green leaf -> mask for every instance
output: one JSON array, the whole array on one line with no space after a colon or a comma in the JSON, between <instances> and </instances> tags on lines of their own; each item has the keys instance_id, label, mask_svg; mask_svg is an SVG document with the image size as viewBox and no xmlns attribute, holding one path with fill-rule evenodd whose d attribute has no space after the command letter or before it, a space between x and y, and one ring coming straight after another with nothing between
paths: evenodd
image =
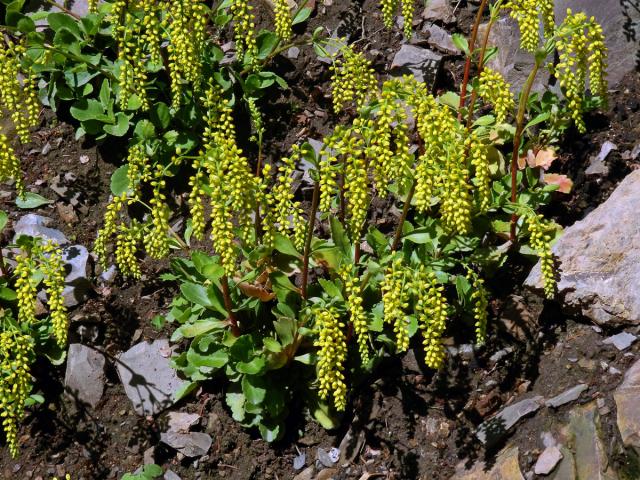
<instances>
[{"instance_id":1,"label":"green leaf","mask_svg":"<svg viewBox=\"0 0 640 480\"><path fill-rule=\"evenodd\" d=\"M282 351L282 346L276 339L269 337L267 337L263 339L263 344L265 348L269 351L273 353L278 353Z\"/></svg>"},{"instance_id":2,"label":"green leaf","mask_svg":"<svg viewBox=\"0 0 640 480\"><path fill-rule=\"evenodd\" d=\"M286 236L280 233L276 233L274 243L275 249L280 252L287 255L299 258L301 255L296 249L291 240Z\"/></svg>"},{"instance_id":3,"label":"green leaf","mask_svg":"<svg viewBox=\"0 0 640 480\"><path fill-rule=\"evenodd\" d=\"M181 334L184 338L193 338L210 332L214 330L226 329L227 323L223 321L214 319L201 319L192 323L181 326L178 330L180 330Z\"/></svg>"},{"instance_id":4,"label":"green leaf","mask_svg":"<svg viewBox=\"0 0 640 480\"><path fill-rule=\"evenodd\" d=\"M352 249L351 244L346 234L345 230L343 226L340 222L335 216L330 216L330 224L333 242L340 250L346 258L351 259L352 257Z\"/></svg>"},{"instance_id":5,"label":"green leaf","mask_svg":"<svg viewBox=\"0 0 640 480\"><path fill-rule=\"evenodd\" d=\"M109 118L105 116L104 112L105 110L101 102L94 99L80 99L70 108L70 112L73 118L82 122L92 120L109 120Z\"/></svg>"},{"instance_id":6,"label":"green leaf","mask_svg":"<svg viewBox=\"0 0 640 480\"><path fill-rule=\"evenodd\" d=\"M275 33L265 30L260 33L256 39L258 48L257 59L260 60L264 60L272 53L279 41L279 37Z\"/></svg>"},{"instance_id":7,"label":"green leaf","mask_svg":"<svg viewBox=\"0 0 640 480\"><path fill-rule=\"evenodd\" d=\"M246 401L252 404L257 405L261 404L264 400L267 392L264 379L261 377L256 377L247 375L242 378L242 391L246 399Z\"/></svg>"},{"instance_id":8,"label":"green leaf","mask_svg":"<svg viewBox=\"0 0 640 480\"><path fill-rule=\"evenodd\" d=\"M455 32L452 36L452 40L455 46L467 56L471 55L470 54L468 42L466 37L461 34Z\"/></svg>"},{"instance_id":9,"label":"green leaf","mask_svg":"<svg viewBox=\"0 0 640 480\"><path fill-rule=\"evenodd\" d=\"M122 112L118 112L116 115L116 125L104 125L104 131L109 134L113 136L120 137L124 136L127 132L129 128L129 116L128 116Z\"/></svg>"},{"instance_id":10,"label":"green leaf","mask_svg":"<svg viewBox=\"0 0 640 480\"><path fill-rule=\"evenodd\" d=\"M548 111L540 114L539 114L531 120L526 124L525 129L527 129L538 124L543 122L549 119L551 114L552 113Z\"/></svg>"},{"instance_id":11,"label":"green leaf","mask_svg":"<svg viewBox=\"0 0 640 480\"><path fill-rule=\"evenodd\" d=\"M270 443L275 441L279 439L281 435L281 429L279 424L272 426L268 426L261 422L258 426L261 435L264 440Z\"/></svg>"},{"instance_id":12,"label":"green leaf","mask_svg":"<svg viewBox=\"0 0 640 480\"><path fill-rule=\"evenodd\" d=\"M261 357L255 357L249 362L238 362L235 367L238 372L249 375L258 375L264 372L266 365L265 360Z\"/></svg>"},{"instance_id":13,"label":"green leaf","mask_svg":"<svg viewBox=\"0 0 640 480\"><path fill-rule=\"evenodd\" d=\"M242 362L249 362L254 354L255 347L253 339L250 335L243 335L236 338L234 337L235 341L230 347L229 354L235 359Z\"/></svg>"},{"instance_id":14,"label":"green leaf","mask_svg":"<svg viewBox=\"0 0 640 480\"><path fill-rule=\"evenodd\" d=\"M328 294L330 298L335 299L344 299L341 291L334 282L321 278L317 279L324 290Z\"/></svg>"},{"instance_id":15,"label":"green leaf","mask_svg":"<svg viewBox=\"0 0 640 480\"><path fill-rule=\"evenodd\" d=\"M193 303L208 308L213 309L225 315L227 314L226 310L223 305L221 295L216 293L217 291L214 286L210 286L206 287L202 285L189 282L181 284L180 289L185 298L186 298Z\"/></svg>"},{"instance_id":16,"label":"green leaf","mask_svg":"<svg viewBox=\"0 0 640 480\"><path fill-rule=\"evenodd\" d=\"M315 404L311 410L313 416L323 428L329 430L337 428L339 426L339 422L337 418L331 414L329 406L325 402L318 399L318 400Z\"/></svg>"},{"instance_id":17,"label":"green leaf","mask_svg":"<svg viewBox=\"0 0 640 480\"><path fill-rule=\"evenodd\" d=\"M151 476L149 477L153 478L157 477L163 474L163 471L161 467L155 464L148 464L144 466L143 471L144 475Z\"/></svg>"},{"instance_id":18,"label":"green leaf","mask_svg":"<svg viewBox=\"0 0 640 480\"><path fill-rule=\"evenodd\" d=\"M21 209L31 209L39 207L43 205L52 203L52 201L36 193L30 192L26 192L23 196L18 196L15 201L16 206Z\"/></svg>"},{"instance_id":19,"label":"green leaf","mask_svg":"<svg viewBox=\"0 0 640 480\"><path fill-rule=\"evenodd\" d=\"M292 25L296 25L305 21L309 18L312 12L312 9L308 7L304 7L297 12L292 21Z\"/></svg>"},{"instance_id":20,"label":"green leaf","mask_svg":"<svg viewBox=\"0 0 640 480\"><path fill-rule=\"evenodd\" d=\"M186 382L178 389L174 395L175 401L179 401L187 396L197 388L198 384L197 382Z\"/></svg>"},{"instance_id":21,"label":"green leaf","mask_svg":"<svg viewBox=\"0 0 640 480\"><path fill-rule=\"evenodd\" d=\"M197 352L191 347L187 352L187 359L189 363L199 368L202 367L207 367L217 369L224 367L228 363L229 357L226 351L220 348L211 352L207 352L206 354L201 354Z\"/></svg>"},{"instance_id":22,"label":"green leaf","mask_svg":"<svg viewBox=\"0 0 640 480\"><path fill-rule=\"evenodd\" d=\"M136 125L134 131L134 135L139 141L150 140L154 139L156 135L155 128L152 122L146 119L141 119Z\"/></svg>"},{"instance_id":23,"label":"green leaf","mask_svg":"<svg viewBox=\"0 0 640 480\"><path fill-rule=\"evenodd\" d=\"M47 17L47 22L53 31L58 32L64 29L69 32L78 39L82 41L82 33L80 27L78 23L75 19L68 15L64 13L58 12L52 12Z\"/></svg>"},{"instance_id":24,"label":"green leaf","mask_svg":"<svg viewBox=\"0 0 640 480\"><path fill-rule=\"evenodd\" d=\"M0 231L2 231L5 227L8 221L8 215L6 212L2 211L0 211Z\"/></svg>"},{"instance_id":25,"label":"green leaf","mask_svg":"<svg viewBox=\"0 0 640 480\"><path fill-rule=\"evenodd\" d=\"M150 118L153 123L157 128L162 130L166 129L169 125L171 120L170 108L167 104L162 102L157 102L152 108L150 112Z\"/></svg>"},{"instance_id":26,"label":"green leaf","mask_svg":"<svg viewBox=\"0 0 640 480\"><path fill-rule=\"evenodd\" d=\"M129 190L129 184L128 171L129 165L127 164L120 167L114 171L111 177L110 186L111 191L114 196L119 196L125 193Z\"/></svg>"},{"instance_id":27,"label":"green leaf","mask_svg":"<svg viewBox=\"0 0 640 480\"><path fill-rule=\"evenodd\" d=\"M240 422L244 421L245 417L245 411L244 407L246 400L244 393L227 392L225 398L227 404L231 410L233 419Z\"/></svg>"},{"instance_id":28,"label":"green leaf","mask_svg":"<svg viewBox=\"0 0 640 480\"><path fill-rule=\"evenodd\" d=\"M449 91L438 97L439 102L452 108L456 110L459 108L460 96L456 93Z\"/></svg>"},{"instance_id":29,"label":"green leaf","mask_svg":"<svg viewBox=\"0 0 640 480\"><path fill-rule=\"evenodd\" d=\"M14 301L17 299L17 295L15 291L7 287L3 286L4 287L0 287L0 299L10 302Z\"/></svg>"}]
</instances>

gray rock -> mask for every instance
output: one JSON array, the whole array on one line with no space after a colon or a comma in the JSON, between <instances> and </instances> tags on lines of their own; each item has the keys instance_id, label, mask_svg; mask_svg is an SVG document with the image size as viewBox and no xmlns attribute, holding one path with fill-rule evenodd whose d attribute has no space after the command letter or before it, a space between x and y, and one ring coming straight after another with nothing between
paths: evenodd
<instances>
[{"instance_id":1,"label":"gray rock","mask_svg":"<svg viewBox=\"0 0 640 480\"><path fill-rule=\"evenodd\" d=\"M604 163L606 159L612 150L617 150L617 146L609 141L605 141L601 147L600 152L596 155L590 157L590 161L589 165L585 171L585 175L605 175L609 172L609 167Z\"/></svg>"},{"instance_id":2,"label":"gray rock","mask_svg":"<svg viewBox=\"0 0 640 480\"><path fill-rule=\"evenodd\" d=\"M622 153L621 158L624 160L636 160L640 155L640 142L639 142L630 150L626 150L626 151Z\"/></svg>"},{"instance_id":3,"label":"gray rock","mask_svg":"<svg viewBox=\"0 0 640 480\"><path fill-rule=\"evenodd\" d=\"M212 443L212 439L208 434L200 432L182 433L169 431L161 433L160 441L175 449L179 452L188 457L197 457L205 455L209 450Z\"/></svg>"},{"instance_id":4,"label":"gray rock","mask_svg":"<svg viewBox=\"0 0 640 480\"><path fill-rule=\"evenodd\" d=\"M98 404L103 394L106 379L104 371L105 365L105 358L102 353L94 349L81 344L71 344L68 349L65 379L65 389L67 393L75 399L94 407Z\"/></svg>"},{"instance_id":5,"label":"gray rock","mask_svg":"<svg viewBox=\"0 0 640 480\"><path fill-rule=\"evenodd\" d=\"M169 364L171 352L168 339L159 339L152 343L144 342L137 344L127 351L119 355L117 359L117 370L126 393L132 403L137 414L142 415L155 415L175 403L175 395L186 382L178 378L177 373Z\"/></svg>"},{"instance_id":6,"label":"gray rock","mask_svg":"<svg viewBox=\"0 0 640 480\"><path fill-rule=\"evenodd\" d=\"M184 412L169 412L167 416L168 416L168 431L171 431L179 433L187 433L191 427L198 423L201 417L197 414L193 414Z\"/></svg>"},{"instance_id":7,"label":"gray rock","mask_svg":"<svg viewBox=\"0 0 640 480\"><path fill-rule=\"evenodd\" d=\"M302 454L295 456L293 462L293 467L295 470L299 470L303 468L305 466L306 462L306 456L303 452Z\"/></svg>"},{"instance_id":8,"label":"gray rock","mask_svg":"<svg viewBox=\"0 0 640 480\"><path fill-rule=\"evenodd\" d=\"M287 57L291 59L297 59L300 53L300 49L299 48L294 46L294 47L289 48L287 52Z\"/></svg>"},{"instance_id":9,"label":"gray rock","mask_svg":"<svg viewBox=\"0 0 640 480\"><path fill-rule=\"evenodd\" d=\"M181 477L171 470L167 470L164 474L164 480L182 480Z\"/></svg>"},{"instance_id":10,"label":"gray rock","mask_svg":"<svg viewBox=\"0 0 640 480\"><path fill-rule=\"evenodd\" d=\"M446 30L434 24L425 26L422 31L429 34L427 41L429 45L447 54L459 54L461 53L457 48L453 42L451 34Z\"/></svg>"},{"instance_id":11,"label":"gray rock","mask_svg":"<svg viewBox=\"0 0 640 480\"><path fill-rule=\"evenodd\" d=\"M361 429L356 436L353 432L352 428L349 429L341 441L338 448L341 454L340 457L340 465L354 461L361 451L364 445L365 439L365 432Z\"/></svg>"},{"instance_id":12,"label":"gray rock","mask_svg":"<svg viewBox=\"0 0 640 480\"><path fill-rule=\"evenodd\" d=\"M450 0L431 0L426 3L426 6L422 14L422 18L426 20L437 21L446 24L453 24L456 20L453 9L449 1Z\"/></svg>"},{"instance_id":13,"label":"gray rock","mask_svg":"<svg viewBox=\"0 0 640 480\"><path fill-rule=\"evenodd\" d=\"M58 230L47 227L53 220L36 214L27 214L20 218L14 226L15 234L13 240L14 243L20 235L25 235L42 239L46 241L49 240L60 245L68 244L69 242L63 233Z\"/></svg>"},{"instance_id":14,"label":"gray rock","mask_svg":"<svg viewBox=\"0 0 640 480\"><path fill-rule=\"evenodd\" d=\"M505 408L492 418L483 422L479 427L476 435L483 444L490 445L494 444L510 431L510 429L522 418L536 412L542 405L545 399L541 396L529 398L516 403Z\"/></svg>"},{"instance_id":15,"label":"gray rock","mask_svg":"<svg viewBox=\"0 0 640 480\"><path fill-rule=\"evenodd\" d=\"M292 479L294 480L312 480L315 470L313 466L310 466L298 474Z\"/></svg>"},{"instance_id":16,"label":"gray rock","mask_svg":"<svg viewBox=\"0 0 640 480\"><path fill-rule=\"evenodd\" d=\"M534 467L534 473L537 475L547 475L553 471L558 464L562 459L563 455L558 447L554 446L545 449L542 453L538 458Z\"/></svg>"},{"instance_id":17,"label":"gray rock","mask_svg":"<svg viewBox=\"0 0 640 480\"><path fill-rule=\"evenodd\" d=\"M637 213L640 209L640 170L636 170L625 178L606 201L584 218L567 229L552 249L560 264L559 296L565 309L579 313L602 325L640 324L640 292L637 288L640 278L640 220ZM539 264L534 267L525 283L528 287L538 290L542 288Z\"/></svg>"},{"instance_id":18,"label":"gray rock","mask_svg":"<svg viewBox=\"0 0 640 480\"><path fill-rule=\"evenodd\" d=\"M65 280L66 285L63 293L65 300L65 306L70 307L75 306L87 299L91 290L91 283L87 276L87 266L89 258L89 253L86 247L80 245L66 246L62 252L62 258L64 262L67 273Z\"/></svg>"},{"instance_id":19,"label":"gray rock","mask_svg":"<svg viewBox=\"0 0 640 480\"><path fill-rule=\"evenodd\" d=\"M640 405L640 360L634 363L625 374L623 381L620 385L614 392L614 399L617 406L617 423L623 443L627 446L631 446L640 449L640 408L637 407Z\"/></svg>"},{"instance_id":20,"label":"gray rock","mask_svg":"<svg viewBox=\"0 0 640 480\"><path fill-rule=\"evenodd\" d=\"M111 265L104 271L99 275L97 280L99 284L105 285L113 282L116 277L117 273L117 268L115 265Z\"/></svg>"},{"instance_id":21,"label":"gray rock","mask_svg":"<svg viewBox=\"0 0 640 480\"><path fill-rule=\"evenodd\" d=\"M337 458L328 451L322 448L317 448L317 459L320 464L327 468L331 467L336 463L339 458L339 450Z\"/></svg>"},{"instance_id":22,"label":"gray rock","mask_svg":"<svg viewBox=\"0 0 640 480\"><path fill-rule=\"evenodd\" d=\"M576 478L583 479L617 480L617 476L613 470L611 463L607 457L607 450L602 433L600 419L597 411L596 402L590 402L589 404L575 408L570 414L569 434L573 442L573 449L575 456Z\"/></svg>"},{"instance_id":23,"label":"gray rock","mask_svg":"<svg viewBox=\"0 0 640 480\"><path fill-rule=\"evenodd\" d=\"M637 1L623 0L556 0L555 5L556 18L558 22L564 18L569 7L575 12L584 11L588 17L593 16L602 25L608 51L608 77L611 86L616 86L625 74L638 69L640 57L640 44L638 40L640 33L640 11Z\"/></svg>"},{"instance_id":24,"label":"gray rock","mask_svg":"<svg viewBox=\"0 0 640 480\"><path fill-rule=\"evenodd\" d=\"M579 398L582 393L588 389L588 385L584 384L579 384L546 401L545 405L549 407L556 408L576 400Z\"/></svg>"},{"instance_id":25,"label":"gray rock","mask_svg":"<svg viewBox=\"0 0 640 480\"><path fill-rule=\"evenodd\" d=\"M492 462L477 461L470 469L466 468L467 461L461 462L456 468L456 473L452 476L450 480L524 480L519 465L519 451L518 447L509 446L502 450Z\"/></svg>"},{"instance_id":26,"label":"gray rock","mask_svg":"<svg viewBox=\"0 0 640 480\"><path fill-rule=\"evenodd\" d=\"M603 342L603 344L613 344L618 350L622 351L628 348L637 340L636 336L627 332L622 332L607 338Z\"/></svg>"},{"instance_id":27,"label":"gray rock","mask_svg":"<svg viewBox=\"0 0 640 480\"><path fill-rule=\"evenodd\" d=\"M390 69L396 74L413 74L420 82L426 82L429 86L434 82L440 69L441 63L443 56L432 51L415 45L403 44L400 49L395 55Z\"/></svg>"}]
</instances>

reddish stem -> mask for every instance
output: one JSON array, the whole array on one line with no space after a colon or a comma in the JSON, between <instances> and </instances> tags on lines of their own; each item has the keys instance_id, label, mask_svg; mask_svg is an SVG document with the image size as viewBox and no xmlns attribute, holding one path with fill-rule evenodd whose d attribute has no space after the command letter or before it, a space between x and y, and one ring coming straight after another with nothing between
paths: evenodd
<instances>
[{"instance_id":1,"label":"reddish stem","mask_svg":"<svg viewBox=\"0 0 640 480\"><path fill-rule=\"evenodd\" d=\"M233 312L233 307L231 299L230 294L229 286L227 277L226 275L221 278L221 283L224 302L231 328L232 332L238 338L241 334L237 321Z\"/></svg>"},{"instance_id":2,"label":"reddish stem","mask_svg":"<svg viewBox=\"0 0 640 480\"><path fill-rule=\"evenodd\" d=\"M488 44L488 42L491 30L494 23L494 19L492 18L488 25L484 34L483 42L481 48L479 56L477 67L477 76L479 77L483 71L484 65L484 61ZM470 99L467 117L467 122L466 126L469 131L472 123L474 110L476 101L478 96L478 93L476 89L474 89Z\"/></svg>"},{"instance_id":3,"label":"reddish stem","mask_svg":"<svg viewBox=\"0 0 640 480\"><path fill-rule=\"evenodd\" d=\"M302 275L301 290L301 296L305 301L307 298L307 288L308 278L309 262L311 243L315 224L315 220L319 202L320 186L319 182L316 180L313 192L312 202L304 250Z\"/></svg>"},{"instance_id":4,"label":"reddish stem","mask_svg":"<svg viewBox=\"0 0 640 480\"><path fill-rule=\"evenodd\" d=\"M461 87L458 114L458 120L462 121L462 110L464 107L466 99L466 93L470 75L470 69L476 41L479 26L483 16L484 11L489 0L482 0L482 3L480 4L472 30L469 46L469 53L466 59L463 80Z\"/></svg>"}]
</instances>

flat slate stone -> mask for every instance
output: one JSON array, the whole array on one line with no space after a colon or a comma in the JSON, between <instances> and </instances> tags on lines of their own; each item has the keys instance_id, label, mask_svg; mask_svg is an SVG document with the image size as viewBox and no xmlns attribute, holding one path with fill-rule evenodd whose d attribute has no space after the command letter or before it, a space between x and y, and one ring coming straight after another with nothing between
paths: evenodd
<instances>
[{"instance_id":1,"label":"flat slate stone","mask_svg":"<svg viewBox=\"0 0 640 480\"><path fill-rule=\"evenodd\" d=\"M603 344L613 344L618 350L623 351L629 347L637 340L636 336L627 332L622 332L607 338L603 342Z\"/></svg>"},{"instance_id":2,"label":"flat slate stone","mask_svg":"<svg viewBox=\"0 0 640 480\"><path fill-rule=\"evenodd\" d=\"M554 446L546 448L538 458L534 467L534 473L537 475L547 475L553 471L558 464L562 459L563 455L558 447Z\"/></svg>"},{"instance_id":3,"label":"flat slate stone","mask_svg":"<svg viewBox=\"0 0 640 480\"><path fill-rule=\"evenodd\" d=\"M171 431L161 433L161 441L166 444L175 449L184 455L190 457L197 457L205 455L209 450L212 444L212 439L208 434L199 432L181 433Z\"/></svg>"},{"instance_id":4,"label":"flat slate stone","mask_svg":"<svg viewBox=\"0 0 640 480\"><path fill-rule=\"evenodd\" d=\"M578 399L582 393L588 389L588 385L584 384L579 384L546 401L545 405L549 407L557 408Z\"/></svg>"},{"instance_id":5,"label":"flat slate stone","mask_svg":"<svg viewBox=\"0 0 640 480\"><path fill-rule=\"evenodd\" d=\"M139 343L117 357L117 370L126 393L132 403L137 415L155 415L175 403L175 395L186 382L178 377L176 370L170 367L170 358L171 350L167 339L159 339L151 343L145 342Z\"/></svg>"},{"instance_id":6,"label":"flat slate stone","mask_svg":"<svg viewBox=\"0 0 640 480\"><path fill-rule=\"evenodd\" d=\"M544 401L544 397L540 396L529 398L508 406L501 410L497 415L490 419L483 422L479 427L476 435L483 444L492 445L504 437L517 422L524 417L536 412L542 405Z\"/></svg>"},{"instance_id":7,"label":"flat slate stone","mask_svg":"<svg viewBox=\"0 0 640 480\"><path fill-rule=\"evenodd\" d=\"M614 397L617 407L617 423L623 443L628 446L640 448L640 359L629 368L629 370L625 373L623 383L614 391Z\"/></svg>"},{"instance_id":8,"label":"flat slate stone","mask_svg":"<svg viewBox=\"0 0 640 480\"><path fill-rule=\"evenodd\" d=\"M96 406L102 397L106 380L104 371L105 365L105 358L102 353L94 349L81 344L71 344L68 349L65 379L65 387L66 393L75 399L92 407Z\"/></svg>"}]
</instances>

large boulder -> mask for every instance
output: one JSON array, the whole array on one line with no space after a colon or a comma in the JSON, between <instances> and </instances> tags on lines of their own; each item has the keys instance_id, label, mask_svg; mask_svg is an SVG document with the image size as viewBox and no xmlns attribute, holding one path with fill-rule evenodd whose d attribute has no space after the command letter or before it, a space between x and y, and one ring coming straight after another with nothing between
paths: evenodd
<instances>
[{"instance_id":1,"label":"large boulder","mask_svg":"<svg viewBox=\"0 0 640 480\"><path fill-rule=\"evenodd\" d=\"M637 286L640 282L640 190L640 170L628 175L607 200L583 219L568 228L554 246L553 251L559 262L559 274L558 293L566 309L584 315L598 324L614 326L623 324L640 325L640 291ZM539 263L531 272L524 284L535 289L542 289Z\"/></svg>"}]
</instances>

